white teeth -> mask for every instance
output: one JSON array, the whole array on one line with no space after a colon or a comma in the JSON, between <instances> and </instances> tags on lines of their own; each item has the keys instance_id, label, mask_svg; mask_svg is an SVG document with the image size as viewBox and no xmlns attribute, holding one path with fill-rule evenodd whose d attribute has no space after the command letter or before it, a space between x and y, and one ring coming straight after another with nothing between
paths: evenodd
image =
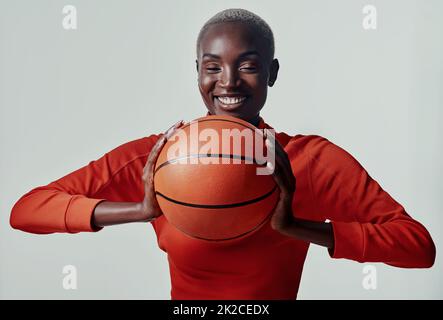
<instances>
[{"instance_id":1,"label":"white teeth","mask_svg":"<svg viewBox=\"0 0 443 320\"><path fill-rule=\"evenodd\" d=\"M217 97L218 100L222 103L226 105L235 104L243 102L246 98L247 97Z\"/></svg>"}]
</instances>

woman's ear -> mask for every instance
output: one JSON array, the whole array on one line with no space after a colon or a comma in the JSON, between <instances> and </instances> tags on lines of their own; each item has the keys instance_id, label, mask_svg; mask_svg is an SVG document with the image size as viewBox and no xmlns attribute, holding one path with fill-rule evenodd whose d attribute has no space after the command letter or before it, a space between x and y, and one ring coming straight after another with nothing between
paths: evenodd
<instances>
[{"instance_id":1,"label":"woman's ear","mask_svg":"<svg viewBox=\"0 0 443 320\"><path fill-rule=\"evenodd\" d=\"M277 78L279 69L279 63L278 59L273 59L273 60L271 63L270 69L270 73L268 85L271 87L273 86Z\"/></svg>"}]
</instances>

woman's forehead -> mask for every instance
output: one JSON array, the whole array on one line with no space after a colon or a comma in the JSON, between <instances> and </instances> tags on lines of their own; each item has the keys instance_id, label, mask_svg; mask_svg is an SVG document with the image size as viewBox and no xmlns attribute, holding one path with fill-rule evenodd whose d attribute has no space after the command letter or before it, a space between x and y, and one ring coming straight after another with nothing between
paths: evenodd
<instances>
[{"instance_id":1,"label":"woman's forehead","mask_svg":"<svg viewBox=\"0 0 443 320\"><path fill-rule=\"evenodd\" d=\"M228 53L232 54L253 51L255 51L262 55L265 54L266 48L266 43L259 33L252 28L244 24L238 23L221 23L209 27L201 37L199 47L200 54L198 55L201 57L205 54L222 55Z\"/></svg>"}]
</instances>

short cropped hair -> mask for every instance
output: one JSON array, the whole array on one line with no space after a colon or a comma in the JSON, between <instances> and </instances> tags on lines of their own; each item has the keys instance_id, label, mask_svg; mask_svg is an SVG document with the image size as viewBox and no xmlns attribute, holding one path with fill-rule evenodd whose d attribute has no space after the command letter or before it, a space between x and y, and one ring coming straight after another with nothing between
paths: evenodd
<instances>
[{"instance_id":1,"label":"short cropped hair","mask_svg":"<svg viewBox=\"0 0 443 320\"><path fill-rule=\"evenodd\" d=\"M216 24L230 22L240 22L252 27L256 31L266 40L268 41L270 49L271 57L272 59L274 57L275 49L274 36L272 31L270 27L262 18L255 14L247 10L238 8L230 8L222 11L216 14L205 23L201 29L198 36L197 41L197 57L198 55L199 47L201 39L209 27Z\"/></svg>"}]
</instances>

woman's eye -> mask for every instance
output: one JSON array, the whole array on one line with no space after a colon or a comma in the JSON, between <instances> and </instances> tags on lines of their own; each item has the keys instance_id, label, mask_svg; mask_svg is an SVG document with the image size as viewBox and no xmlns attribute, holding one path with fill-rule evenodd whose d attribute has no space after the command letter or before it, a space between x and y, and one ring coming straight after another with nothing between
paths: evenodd
<instances>
[{"instance_id":1,"label":"woman's eye","mask_svg":"<svg viewBox=\"0 0 443 320\"><path fill-rule=\"evenodd\" d=\"M248 66L244 66L240 67L240 70L249 71L247 72L252 72L257 70L258 69L254 66L246 65Z\"/></svg>"},{"instance_id":2,"label":"woman's eye","mask_svg":"<svg viewBox=\"0 0 443 320\"><path fill-rule=\"evenodd\" d=\"M212 67L206 67L206 70L210 72L216 72L220 70L220 68L218 67L214 67L210 66Z\"/></svg>"}]
</instances>

